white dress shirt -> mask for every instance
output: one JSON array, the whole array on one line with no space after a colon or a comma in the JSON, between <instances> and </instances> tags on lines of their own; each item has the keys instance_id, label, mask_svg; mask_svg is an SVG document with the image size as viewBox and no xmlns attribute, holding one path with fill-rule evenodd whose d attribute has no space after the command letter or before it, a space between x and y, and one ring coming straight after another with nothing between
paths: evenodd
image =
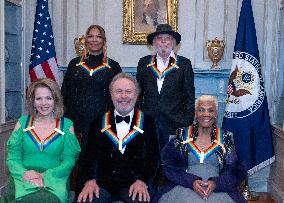
<instances>
[{"instance_id":1,"label":"white dress shirt","mask_svg":"<svg viewBox=\"0 0 284 203\"><path fill-rule=\"evenodd\" d=\"M157 62L157 66L158 70L162 73L168 66L170 58L171 57L176 58L174 53L172 50L168 58L167 59L166 63L164 63L162 57L160 57L157 53L157 58L156 56ZM164 80L165 77L161 79L157 78L157 85L159 94L160 94Z\"/></svg>"},{"instance_id":2,"label":"white dress shirt","mask_svg":"<svg viewBox=\"0 0 284 203\"><path fill-rule=\"evenodd\" d=\"M125 121L119 122L121 123L116 123L116 127L117 135L120 140L122 139L129 133L131 124L134 114L134 108L130 113L125 116L129 116L128 115L130 116L130 121L131 122L127 123ZM115 110L114 111L114 117L116 117L116 115L123 116L120 114ZM126 145L121 151L122 155L123 154L126 148ZM123 117L125 117L124 115Z\"/></svg>"}]
</instances>

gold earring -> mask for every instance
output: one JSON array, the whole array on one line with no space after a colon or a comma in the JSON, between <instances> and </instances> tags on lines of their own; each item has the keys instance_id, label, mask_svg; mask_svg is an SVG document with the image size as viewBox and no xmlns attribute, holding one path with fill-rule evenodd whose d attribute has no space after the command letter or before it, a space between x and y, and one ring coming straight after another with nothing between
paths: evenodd
<instances>
[{"instance_id":1,"label":"gold earring","mask_svg":"<svg viewBox=\"0 0 284 203\"><path fill-rule=\"evenodd\" d=\"M106 54L107 52L107 44L105 42L103 49L103 53Z\"/></svg>"}]
</instances>

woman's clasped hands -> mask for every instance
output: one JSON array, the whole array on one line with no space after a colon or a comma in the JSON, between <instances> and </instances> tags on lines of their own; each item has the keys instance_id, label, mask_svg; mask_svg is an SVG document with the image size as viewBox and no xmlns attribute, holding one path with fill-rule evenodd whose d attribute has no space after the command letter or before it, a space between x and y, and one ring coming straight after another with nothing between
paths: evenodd
<instances>
[{"instance_id":1,"label":"woman's clasped hands","mask_svg":"<svg viewBox=\"0 0 284 203\"><path fill-rule=\"evenodd\" d=\"M209 196L214 190L216 187L216 185L214 181L208 180L210 181L199 180L195 180L193 183L193 187L194 191L198 194L205 200L207 200Z\"/></svg>"},{"instance_id":2,"label":"woman's clasped hands","mask_svg":"<svg viewBox=\"0 0 284 203\"><path fill-rule=\"evenodd\" d=\"M44 187L43 174L37 172L33 170L29 170L25 172L23 176L23 181L27 181L31 183L30 184L34 185L41 188Z\"/></svg>"}]
</instances>

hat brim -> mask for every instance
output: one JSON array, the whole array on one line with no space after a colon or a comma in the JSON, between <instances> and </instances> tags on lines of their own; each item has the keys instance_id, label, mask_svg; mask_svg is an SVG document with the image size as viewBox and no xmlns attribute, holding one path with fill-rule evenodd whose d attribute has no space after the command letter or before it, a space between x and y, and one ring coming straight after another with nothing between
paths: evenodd
<instances>
[{"instance_id":1,"label":"hat brim","mask_svg":"<svg viewBox=\"0 0 284 203\"><path fill-rule=\"evenodd\" d=\"M175 38L177 46L179 44L181 40L181 36L178 32L172 31L160 31L158 32L154 32L150 34L147 36L147 40L148 44L151 44L152 45L154 39L157 35L162 34L168 34L172 36L174 38Z\"/></svg>"}]
</instances>

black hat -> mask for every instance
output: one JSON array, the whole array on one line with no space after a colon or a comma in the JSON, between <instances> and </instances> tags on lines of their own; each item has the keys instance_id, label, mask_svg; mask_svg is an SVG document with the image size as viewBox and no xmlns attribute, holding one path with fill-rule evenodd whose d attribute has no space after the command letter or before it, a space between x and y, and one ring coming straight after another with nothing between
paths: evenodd
<instances>
[{"instance_id":1,"label":"black hat","mask_svg":"<svg viewBox=\"0 0 284 203\"><path fill-rule=\"evenodd\" d=\"M156 32L150 33L147 37L147 41L150 45L151 43L152 45L154 37L160 34L168 34L175 38L177 44L179 44L181 40L181 35L177 32L173 31L171 26L168 24L159 24L156 29Z\"/></svg>"}]
</instances>

